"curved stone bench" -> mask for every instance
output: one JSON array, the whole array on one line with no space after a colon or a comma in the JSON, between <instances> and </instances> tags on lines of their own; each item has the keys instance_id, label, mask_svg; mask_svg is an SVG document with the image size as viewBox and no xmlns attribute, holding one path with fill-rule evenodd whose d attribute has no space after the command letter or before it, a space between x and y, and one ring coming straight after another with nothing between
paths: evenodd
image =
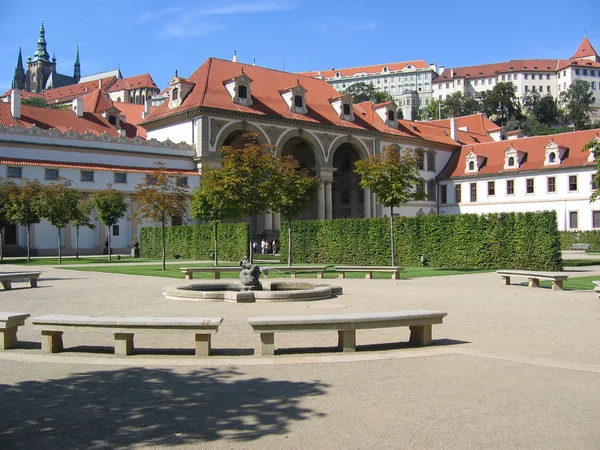
<instances>
[{"instance_id":1,"label":"curved stone bench","mask_svg":"<svg viewBox=\"0 0 600 450\"><path fill-rule=\"evenodd\" d=\"M321 266L281 266L261 267L261 272L264 278L268 278L269 271L278 271L287 273L290 272L290 278L295 279L298 272L317 272L317 279L323 279L323 274L326 270L327 266L323 265Z\"/></svg>"},{"instance_id":2,"label":"curved stone bench","mask_svg":"<svg viewBox=\"0 0 600 450\"><path fill-rule=\"evenodd\" d=\"M217 317L213 318L195 317L187 318L179 317L99 317L68 315L47 315L36 317L31 319L34 328L41 331L42 339L42 348L44 352L55 353L63 350L62 336L65 331L70 332L113 333L115 341L115 354L123 356L132 354L134 349L134 334L140 332L149 332L162 334L171 333L192 332L195 336L195 352L197 356L209 356L211 349L211 335L216 333L224 318Z\"/></svg>"},{"instance_id":3,"label":"curved stone bench","mask_svg":"<svg viewBox=\"0 0 600 450\"><path fill-rule=\"evenodd\" d=\"M326 315L294 316L249 317L248 322L254 332L260 333L261 347L261 355L274 355L274 332L298 332L332 330L338 331L338 349L349 352L355 351L356 343L356 329L365 329L399 327L407 326L411 329L410 344L421 346L428 345L432 339L432 324L441 324L447 312L417 310L407 311Z\"/></svg>"}]
</instances>

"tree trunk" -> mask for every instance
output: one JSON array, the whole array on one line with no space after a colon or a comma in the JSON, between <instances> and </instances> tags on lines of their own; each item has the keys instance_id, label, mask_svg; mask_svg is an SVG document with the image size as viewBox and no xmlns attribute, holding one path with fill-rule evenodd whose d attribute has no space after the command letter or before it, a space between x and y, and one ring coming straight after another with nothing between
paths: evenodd
<instances>
[{"instance_id":1,"label":"tree trunk","mask_svg":"<svg viewBox=\"0 0 600 450\"><path fill-rule=\"evenodd\" d=\"M390 226L391 248L391 265L395 267L395 252L394 225L394 221L393 206L391 206L390 211L391 214L390 219Z\"/></svg>"},{"instance_id":2,"label":"tree trunk","mask_svg":"<svg viewBox=\"0 0 600 450\"><path fill-rule=\"evenodd\" d=\"M4 241L4 233L5 227L0 227L0 261L4 260L3 259Z\"/></svg>"},{"instance_id":3,"label":"tree trunk","mask_svg":"<svg viewBox=\"0 0 600 450\"><path fill-rule=\"evenodd\" d=\"M291 239L292 237L291 224L291 220L288 220L288 248L287 265L291 267L292 261L292 243Z\"/></svg>"},{"instance_id":4,"label":"tree trunk","mask_svg":"<svg viewBox=\"0 0 600 450\"><path fill-rule=\"evenodd\" d=\"M31 230L31 224L28 223L27 226L27 262L30 262L31 260L30 253L31 243L31 233L30 228Z\"/></svg>"},{"instance_id":5,"label":"tree trunk","mask_svg":"<svg viewBox=\"0 0 600 450\"><path fill-rule=\"evenodd\" d=\"M58 234L58 260L59 264L62 264L61 243L62 245L61 238L61 234L60 232L61 228L57 226Z\"/></svg>"},{"instance_id":6,"label":"tree trunk","mask_svg":"<svg viewBox=\"0 0 600 450\"><path fill-rule=\"evenodd\" d=\"M214 220L214 231L215 235L214 244L214 265L218 267L218 220Z\"/></svg>"},{"instance_id":7,"label":"tree trunk","mask_svg":"<svg viewBox=\"0 0 600 450\"><path fill-rule=\"evenodd\" d=\"M75 255L77 260L79 256L79 231L80 227L78 226L76 226L76 246L75 251L76 255Z\"/></svg>"},{"instance_id":8,"label":"tree trunk","mask_svg":"<svg viewBox=\"0 0 600 450\"><path fill-rule=\"evenodd\" d=\"M162 235L162 270L165 271L166 269L166 232L165 223L164 219L161 223Z\"/></svg>"},{"instance_id":9,"label":"tree trunk","mask_svg":"<svg viewBox=\"0 0 600 450\"><path fill-rule=\"evenodd\" d=\"M111 246L111 230L112 226L109 225L108 228L108 247L107 251L109 259L109 261L112 261Z\"/></svg>"}]
</instances>

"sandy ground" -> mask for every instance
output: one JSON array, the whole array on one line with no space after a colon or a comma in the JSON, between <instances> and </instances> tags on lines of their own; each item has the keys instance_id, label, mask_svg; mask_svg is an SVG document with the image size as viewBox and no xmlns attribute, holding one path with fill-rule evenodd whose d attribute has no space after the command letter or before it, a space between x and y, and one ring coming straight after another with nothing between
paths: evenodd
<instances>
[{"instance_id":1,"label":"sandy ground","mask_svg":"<svg viewBox=\"0 0 600 450\"><path fill-rule=\"evenodd\" d=\"M344 296L318 302L233 304L168 301L162 295L163 287L178 281L158 278L71 271L41 267L42 275L37 290L18 283L13 291L0 291L1 310L32 314L76 314L132 316L223 316L224 322L213 341L215 355L202 360L191 355L192 337L176 334L166 342L149 333L136 336L136 354L123 359L113 355L111 335L65 332L63 354L42 355L39 334L28 324L19 330L20 348L0 353L0 448L158 448L176 446L192 448L322 448L333 449L374 448L600 448L600 301L594 292L531 289L521 285L502 286L496 273L399 280L326 280L344 287ZM404 310L423 309L448 311L444 324L433 327L434 345L422 349L407 346L408 329L360 330L357 335L358 351L354 354L335 354L336 332L276 334L277 355L273 358L254 356L260 341L247 324L249 316L311 314ZM571 275L599 275L600 267L583 267L570 270ZM22 270L19 266L3 266L3 271Z\"/></svg>"}]
</instances>

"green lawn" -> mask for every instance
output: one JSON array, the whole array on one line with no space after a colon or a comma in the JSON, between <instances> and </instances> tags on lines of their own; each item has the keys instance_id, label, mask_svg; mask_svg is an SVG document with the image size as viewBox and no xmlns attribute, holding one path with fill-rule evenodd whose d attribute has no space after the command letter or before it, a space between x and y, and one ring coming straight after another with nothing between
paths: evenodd
<instances>
[{"instance_id":1,"label":"green lawn","mask_svg":"<svg viewBox=\"0 0 600 450\"><path fill-rule=\"evenodd\" d=\"M596 276L574 277L570 277L564 282L563 287L564 289L581 290L593 290L594 286L592 281L596 281L600 280L600 276ZM551 281L540 280L540 286L551 287Z\"/></svg>"},{"instance_id":2,"label":"green lawn","mask_svg":"<svg viewBox=\"0 0 600 450\"><path fill-rule=\"evenodd\" d=\"M181 267L206 267L212 265L209 263L203 264L197 263L189 264L183 263L180 265L168 265L166 270L162 272L160 262L155 265L135 265L119 266L113 265L89 267L64 267L69 270L90 271L135 275L153 276L183 279L184 276L179 269ZM446 269L423 267L407 267L401 274L401 278L414 278L434 276L442 276L472 273L477 273L486 272L486 270L472 269ZM329 279L336 279L338 276L331 265L324 274L324 278ZM213 273L194 273L194 279L214 279ZM390 279L392 274L386 273L380 273L374 272L373 277L377 279ZM299 278L316 278L316 272L304 272L298 274ZM365 274L360 272L346 274L346 278L364 278ZM237 279L239 274L233 273L222 273L220 277L225 278ZM268 278L288 277L290 276L271 271ZM278 263L269 263L262 266L277 267ZM223 266L234 265L236 264L221 264Z\"/></svg>"}]
</instances>

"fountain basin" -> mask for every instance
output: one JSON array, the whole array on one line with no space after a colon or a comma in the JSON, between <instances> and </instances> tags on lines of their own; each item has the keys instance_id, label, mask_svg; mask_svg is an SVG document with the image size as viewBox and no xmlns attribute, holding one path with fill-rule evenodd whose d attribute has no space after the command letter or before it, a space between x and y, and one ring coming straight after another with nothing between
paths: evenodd
<instances>
[{"instance_id":1,"label":"fountain basin","mask_svg":"<svg viewBox=\"0 0 600 450\"><path fill-rule=\"evenodd\" d=\"M223 283L197 283L167 287L163 291L163 295L170 300L213 302L225 301L242 303L259 302L311 301L328 299L342 294L342 287L294 281L292 282L273 282L269 284L263 284L263 290L249 291L242 290L243 285L237 282Z\"/></svg>"}]
</instances>

